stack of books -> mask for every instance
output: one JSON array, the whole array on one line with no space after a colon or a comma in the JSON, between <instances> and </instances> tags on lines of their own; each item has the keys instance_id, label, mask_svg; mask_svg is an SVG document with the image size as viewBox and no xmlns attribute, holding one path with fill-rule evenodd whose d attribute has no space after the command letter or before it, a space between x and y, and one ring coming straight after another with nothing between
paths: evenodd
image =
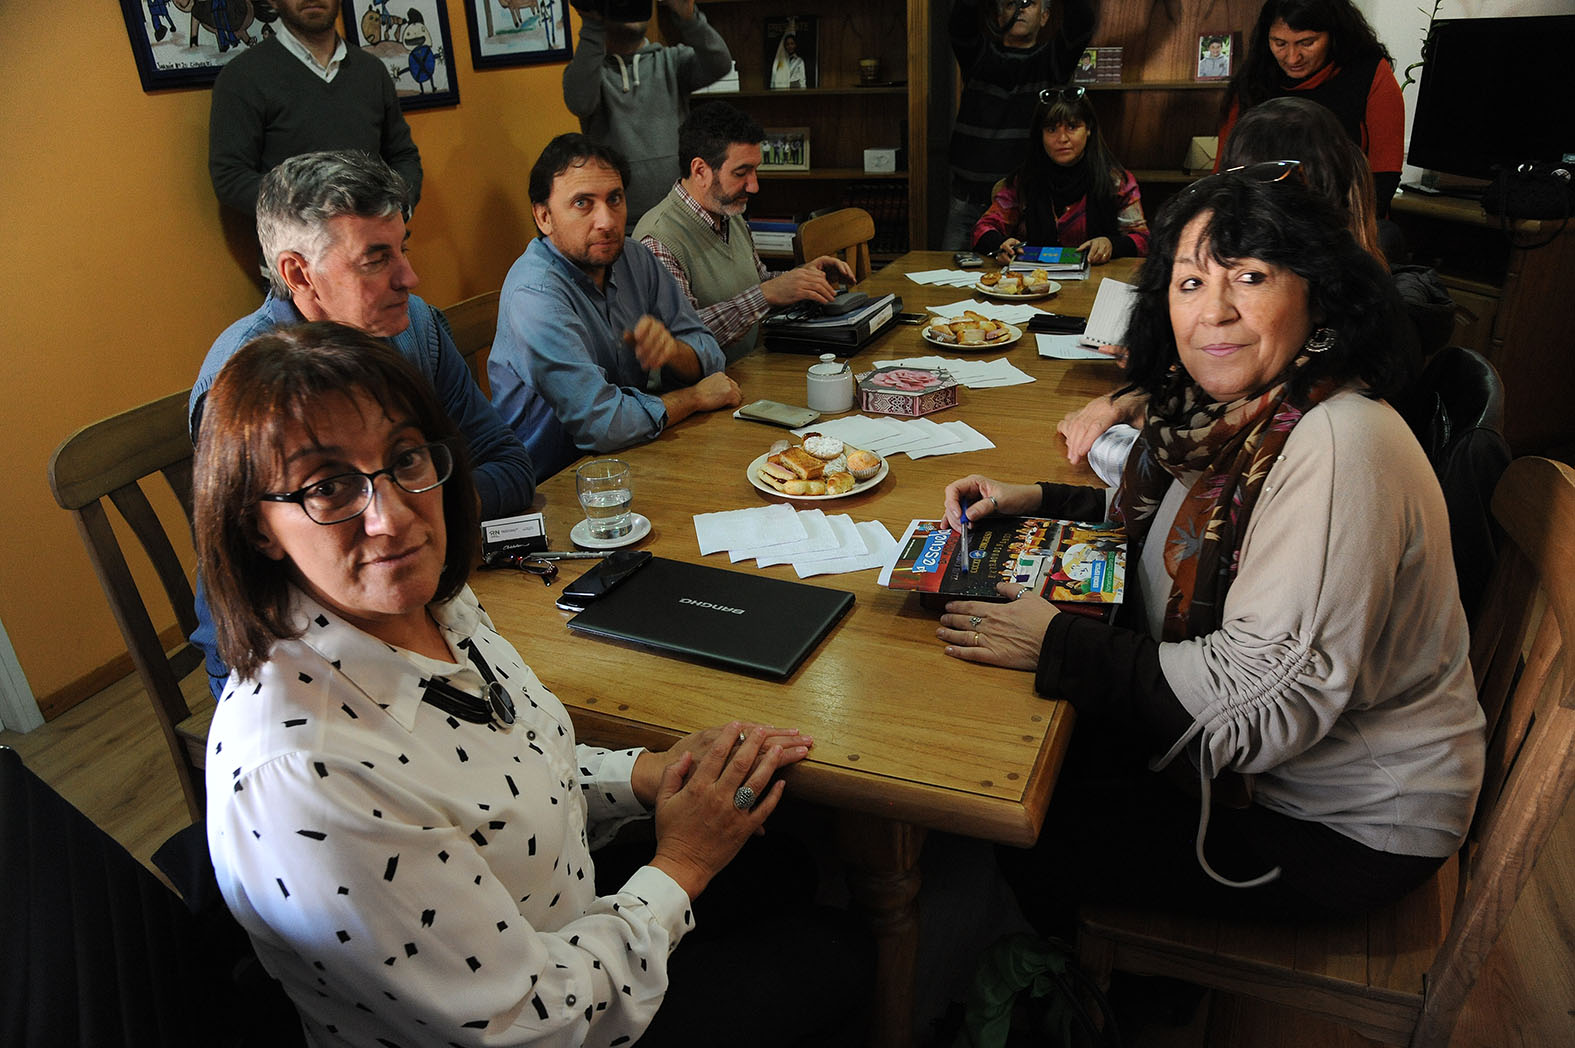
<instances>
[{"instance_id":1,"label":"stack of books","mask_svg":"<svg viewBox=\"0 0 1575 1048\"><path fill-rule=\"evenodd\" d=\"M869 246L873 255L894 256L908 252L908 199L906 182L855 182L848 185L842 194L842 207L860 207L871 214L875 224L875 234Z\"/></svg>"},{"instance_id":2,"label":"stack of books","mask_svg":"<svg viewBox=\"0 0 1575 1048\"><path fill-rule=\"evenodd\" d=\"M797 224L791 219L762 217L749 219L749 225L756 250L763 256L792 256L794 252L793 239L797 232Z\"/></svg>"}]
</instances>

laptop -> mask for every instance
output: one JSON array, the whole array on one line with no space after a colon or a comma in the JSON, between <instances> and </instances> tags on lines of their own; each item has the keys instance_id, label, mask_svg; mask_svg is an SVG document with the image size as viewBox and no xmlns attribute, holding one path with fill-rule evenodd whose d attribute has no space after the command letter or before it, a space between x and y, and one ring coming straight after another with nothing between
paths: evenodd
<instances>
[{"instance_id":1,"label":"laptop","mask_svg":"<svg viewBox=\"0 0 1575 1048\"><path fill-rule=\"evenodd\" d=\"M662 650L757 675L781 679L789 677L854 603L853 593L657 557L566 623L574 631Z\"/></svg>"}]
</instances>

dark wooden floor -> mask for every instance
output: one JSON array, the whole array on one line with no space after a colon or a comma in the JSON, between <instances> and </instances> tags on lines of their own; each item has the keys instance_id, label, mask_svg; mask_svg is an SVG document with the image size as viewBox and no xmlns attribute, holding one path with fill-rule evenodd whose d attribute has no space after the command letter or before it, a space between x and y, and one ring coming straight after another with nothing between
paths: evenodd
<instances>
[{"instance_id":1,"label":"dark wooden floor","mask_svg":"<svg viewBox=\"0 0 1575 1048\"><path fill-rule=\"evenodd\" d=\"M32 769L146 864L159 844L187 822L170 758L155 725L150 707L134 678L127 678L28 735L0 731L0 744L14 747ZM1516 909L1510 927L1477 984L1452 1041L1452 1048L1525 1048L1575 1044L1575 808L1570 807ZM1206 996L1186 1028L1148 1027L1130 1038L1134 1048L1364 1048L1374 1043L1296 1011L1219 994Z\"/></svg>"}]
</instances>

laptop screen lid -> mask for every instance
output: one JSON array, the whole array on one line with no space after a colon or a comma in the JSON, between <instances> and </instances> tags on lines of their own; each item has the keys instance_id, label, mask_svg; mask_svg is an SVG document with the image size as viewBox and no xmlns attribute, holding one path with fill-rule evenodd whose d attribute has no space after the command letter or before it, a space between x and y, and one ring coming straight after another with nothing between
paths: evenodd
<instances>
[{"instance_id":1,"label":"laptop screen lid","mask_svg":"<svg viewBox=\"0 0 1575 1048\"><path fill-rule=\"evenodd\" d=\"M780 679L789 677L854 603L853 593L656 557L605 596L568 621L570 630L662 650L746 672Z\"/></svg>"}]
</instances>

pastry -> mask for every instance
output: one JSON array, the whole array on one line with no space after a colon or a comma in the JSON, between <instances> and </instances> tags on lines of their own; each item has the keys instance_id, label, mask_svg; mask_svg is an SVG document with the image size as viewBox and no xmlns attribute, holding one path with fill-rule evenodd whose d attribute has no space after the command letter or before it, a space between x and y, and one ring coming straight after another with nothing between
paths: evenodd
<instances>
[{"instance_id":1,"label":"pastry","mask_svg":"<svg viewBox=\"0 0 1575 1048\"><path fill-rule=\"evenodd\" d=\"M983 273L979 278L978 282L981 286L990 287L995 287L1001 276L1001 271L997 270Z\"/></svg>"},{"instance_id":2,"label":"pastry","mask_svg":"<svg viewBox=\"0 0 1575 1048\"><path fill-rule=\"evenodd\" d=\"M804 495L824 495L827 491L827 483L823 480L816 479L812 480L796 480L786 482L781 489L785 494Z\"/></svg>"},{"instance_id":3,"label":"pastry","mask_svg":"<svg viewBox=\"0 0 1575 1048\"><path fill-rule=\"evenodd\" d=\"M849 472L835 472L826 474L824 480L827 495L833 495L845 493L852 490L856 480Z\"/></svg>"},{"instance_id":4,"label":"pastry","mask_svg":"<svg viewBox=\"0 0 1575 1048\"><path fill-rule=\"evenodd\" d=\"M775 442L768 451L768 455L773 455L778 454L790 447L794 446L794 441L783 439Z\"/></svg>"},{"instance_id":5,"label":"pastry","mask_svg":"<svg viewBox=\"0 0 1575 1048\"><path fill-rule=\"evenodd\" d=\"M848 470L856 480L862 481L870 479L879 471L882 461L879 456L869 451L861 449L856 449L849 452L847 459Z\"/></svg>"},{"instance_id":6,"label":"pastry","mask_svg":"<svg viewBox=\"0 0 1575 1048\"><path fill-rule=\"evenodd\" d=\"M843 454L843 441L837 437L826 436L816 433L811 433L804 436L803 447L809 454L823 461L830 461Z\"/></svg>"},{"instance_id":7,"label":"pastry","mask_svg":"<svg viewBox=\"0 0 1575 1048\"><path fill-rule=\"evenodd\" d=\"M824 462L810 454L801 447L794 446L768 458L766 462L782 466L791 472L798 479L817 479L824 473Z\"/></svg>"},{"instance_id":8,"label":"pastry","mask_svg":"<svg viewBox=\"0 0 1575 1048\"><path fill-rule=\"evenodd\" d=\"M954 343L958 339L947 322L937 319L929 324L925 329L925 336L931 340L944 343Z\"/></svg>"},{"instance_id":9,"label":"pastry","mask_svg":"<svg viewBox=\"0 0 1575 1048\"><path fill-rule=\"evenodd\" d=\"M1016 276L1008 276L1000 279L996 285L996 291L1001 294L1017 294L1021 292L1022 288L1022 282L1020 278Z\"/></svg>"}]
</instances>

